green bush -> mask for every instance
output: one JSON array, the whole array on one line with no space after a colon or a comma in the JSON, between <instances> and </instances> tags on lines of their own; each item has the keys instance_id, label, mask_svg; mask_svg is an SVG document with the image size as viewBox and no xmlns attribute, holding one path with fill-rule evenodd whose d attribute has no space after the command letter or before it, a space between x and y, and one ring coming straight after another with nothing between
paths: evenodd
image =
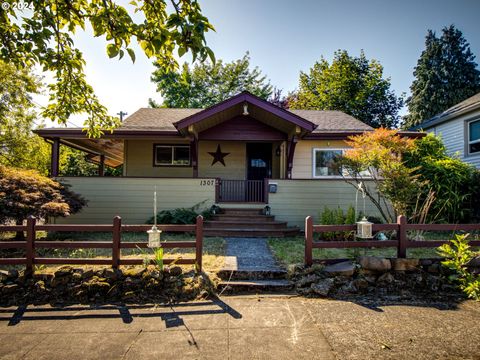
<instances>
[{"instance_id":1,"label":"green bush","mask_svg":"<svg viewBox=\"0 0 480 360\"><path fill-rule=\"evenodd\" d=\"M325 207L319 217L321 225L348 225L355 224L355 209L351 204L346 212L339 207L333 210ZM337 239L342 240L344 239L349 240L353 239L353 232L326 232L322 234L323 239L329 240L333 240Z\"/></svg>"},{"instance_id":2,"label":"green bush","mask_svg":"<svg viewBox=\"0 0 480 360\"><path fill-rule=\"evenodd\" d=\"M163 210L157 213L157 224L195 224L198 215L202 215L205 220L211 219L212 213L209 209L199 210L202 206L207 201L205 200L189 208L178 208L170 210ZM147 220L147 224L154 224L154 218L152 217Z\"/></svg>"},{"instance_id":3,"label":"green bush","mask_svg":"<svg viewBox=\"0 0 480 360\"><path fill-rule=\"evenodd\" d=\"M420 188L419 199L424 200L427 196L429 191L434 191L435 197L427 217L427 222L445 222L452 223L471 222L479 215L475 213L475 205L480 194L480 176L477 170L471 165L463 162L457 158L448 156L446 149L439 137L430 134L415 142L416 146L410 151L405 154L405 163L409 168L414 169L414 174L427 185ZM416 205L411 203L412 208Z\"/></svg>"},{"instance_id":4,"label":"green bush","mask_svg":"<svg viewBox=\"0 0 480 360\"><path fill-rule=\"evenodd\" d=\"M451 276L450 280L456 282L468 297L480 301L480 275L473 273L467 264L480 255L480 252L472 251L467 238L468 234L466 235L456 235L456 238L450 241L450 243L442 245L437 250L440 255L446 259L441 264L457 273Z\"/></svg>"}]
</instances>

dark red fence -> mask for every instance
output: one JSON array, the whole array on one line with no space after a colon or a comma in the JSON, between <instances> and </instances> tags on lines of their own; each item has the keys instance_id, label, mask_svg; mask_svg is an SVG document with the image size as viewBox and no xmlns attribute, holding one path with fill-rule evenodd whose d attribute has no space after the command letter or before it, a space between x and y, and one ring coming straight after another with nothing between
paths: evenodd
<instances>
[{"instance_id":1,"label":"dark red fence","mask_svg":"<svg viewBox=\"0 0 480 360\"><path fill-rule=\"evenodd\" d=\"M397 258L406 258L408 248L433 248L449 242L449 240L429 240L415 241L407 238L407 231L471 231L480 230L480 224L408 224L404 215L398 217L397 223L393 224L373 224L373 232L386 231L397 231L397 239L393 240L373 240L345 241L313 241L314 233L351 232L356 230L356 225L313 225L313 218L309 216L305 221L305 265L312 265L313 261L313 248L319 248L323 249L330 248L337 248L341 249L348 248L397 248ZM480 241L470 241L470 245L475 246L480 246ZM341 260L339 259L327 259L331 261Z\"/></svg>"},{"instance_id":2,"label":"dark red fence","mask_svg":"<svg viewBox=\"0 0 480 360\"><path fill-rule=\"evenodd\" d=\"M27 273L32 273L35 265L71 264L80 265L111 265L114 269L122 265L142 265L145 260L138 258L121 259L121 249L136 248L147 248L148 242L121 242L122 233L131 232L145 232L150 229L152 225L121 225L121 218L117 216L113 220L113 225L61 225L53 224L37 225L35 217L28 217L26 225L20 225L10 226L0 225L0 232L26 232L26 241L0 241L0 249L14 248L19 249L26 249L24 258L0 258L0 265L25 265ZM203 227L203 216L198 216L194 225L157 225L158 229L167 232L192 232L196 234L195 241L162 242L162 247L167 249L180 248L195 248L195 259L164 259L164 264L168 264L174 261L178 264L194 264L198 271L202 271ZM110 259L81 258L56 258L38 257L35 250L39 248L64 249L104 248L112 249L112 255ZM67 232L112 232L112 241L52 241L36 240L36 231Z\"/></svg>"}]
</instances>

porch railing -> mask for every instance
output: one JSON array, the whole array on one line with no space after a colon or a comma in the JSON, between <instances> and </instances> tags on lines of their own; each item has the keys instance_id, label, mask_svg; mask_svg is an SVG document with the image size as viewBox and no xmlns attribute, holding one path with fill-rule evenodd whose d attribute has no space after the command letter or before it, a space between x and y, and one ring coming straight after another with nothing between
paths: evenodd
<instances>
[{"instance_id":1,"label":"porch railing","mask_svg":"<svg viewBox=\"0 0 480 360\"><path fill-rule=\"evenodd\" d=\"M262 180L218 180L218 189L217 202L236 202L259 203L266 203L266 181Z\"/></svg>"}]
</instances>

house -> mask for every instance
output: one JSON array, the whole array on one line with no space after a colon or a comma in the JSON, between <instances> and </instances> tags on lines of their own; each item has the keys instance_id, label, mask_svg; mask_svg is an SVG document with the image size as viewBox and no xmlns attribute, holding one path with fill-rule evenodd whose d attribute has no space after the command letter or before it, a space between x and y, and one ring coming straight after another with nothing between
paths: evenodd
<instances>
[{"instance_id":1,"label":"house","mask_svg":"<svg viewBox=\"0 0 480 360\"><path fill-rule=\"evenodd\" d=\"M448 151L451 155L458 154L461 160L472 164L480 169L480 93L477 94L463 101L413 128L412 130L422 129L426 132L441 136Z\"/></svg>"},{"instance_id":2,"label":"house","mask_svg":"<svg viewBox=\"0 0 480 360\"><path fill-rule=\"evenodd\" d=\"M158 209L171 209L191 206L200 203L206 208L215 203L224 208L264 208L267 204L278 220L302 227L307 215L317 216L324 207L345 208L355 203L356 189L343 180L341 170L332 161L346 149L345 139L350 136L373 130L370 126L340 111L284 110L247 92L243 92L207 109L140 109L125 120L113 133L107 132L99 139L89 139L81 129L67 128L40 129L35 132L52 143L52 176L58 178L58 164L60 144L85 151L91 160L99 163L99 177L59 177L60 181L71 185L73 190L83 195L90 203L81 213L60 221L75 223L110 223L113 216L120 215L125 223L144 223L152 214L152 202L154 187L158 193ZM115 167L123 165L123 177L103 177L104 164ZM367 213L376 214L373 205L366 203Z\"/></svg>"}]
</instances>

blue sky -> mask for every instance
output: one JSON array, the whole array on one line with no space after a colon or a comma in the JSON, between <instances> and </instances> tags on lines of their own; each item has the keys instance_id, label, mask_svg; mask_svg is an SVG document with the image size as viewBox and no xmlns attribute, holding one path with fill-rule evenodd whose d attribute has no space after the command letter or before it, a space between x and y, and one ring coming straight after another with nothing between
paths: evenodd
<instances>
[{"instance_id":1,"label":"blue sky","mask_svg":"<svg viewBox=\"0 0 480 360\"><path fill-rule=\"evenodd\" d=\"M400 1L386 0L322 0L316 1L294 0L200 0L203 11L217 31L209 34L206 39L218 58L227 61L238 59L249 50L252 66L258 66L274 85L287 92L297 88L300 71L307 71L322 55L330 61L336 49L346 49L351 55L358 55L362 48L368 58L376 58L384 67L384 75L391 78L392 86L396 93L409 93L409 87L413 79L413 69L422 50L427 29L432 29L440 33L442 27L454 24L463 32L480 64L480 0L404 0ZM154 66L137 48L137 61L133 65L127 56L121 61L107 59L104 39L94 39L87 33L77 35L76 44L83 51L87 64L86 70L88 79L112 115L122 110L131 114L139 108L147 106L148 97L161 100L149 78ZM83 116L76 116L71 122L81 126ZM45 99L38 98L38 102L45 103ZM181 61L190 59L186 55Z\"/></svg>"}]
</instances>

